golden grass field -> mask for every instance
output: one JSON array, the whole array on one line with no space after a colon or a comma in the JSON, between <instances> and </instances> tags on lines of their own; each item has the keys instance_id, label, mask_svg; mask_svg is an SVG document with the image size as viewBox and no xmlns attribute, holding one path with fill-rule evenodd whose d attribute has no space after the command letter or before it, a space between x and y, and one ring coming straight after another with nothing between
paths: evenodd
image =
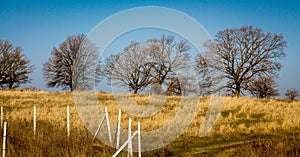
<instances>
[{"instance_id":1,"label":"golden grass field","mask_svg":"<svg viewBox=\"0 0 300 157\"><path fill-rule=\"evenodd\" d=\"M201 123L203 122L208 106L210 99L207 97L199 97L201 103L196 116L187 130L179 138L168 145L160 149L148 152L144 152L141 156L247 156L251 157L262 156L300 156L300 101L291 101L276 99L259 99L242 97L238 98L226 97L223 109L219 118L213 128L206 136L202 137L198 136ZM68 92L18 91L6 91L4 90L0 92L0 104L4 109L4 120L8 122L7 156L110 156L117 150L106 145L99 141L92 142L93 135L85 128L77 113L74 103L73 94ZM165 104L159 112L153 116L141 118L137 117L132 117L133 123L133 130L137 130L136 122L141 121L141 131L148 131L159 128L165 125L170 121L177 111L179 106L180 97L172 96L168 96ZM109 115L112 122L117 122L118 107L112 94L97 93L97 96L102 105L101 107L107 106L109 111ZM66 106L70 104L71 114L71 134L69 139L67 138L66 115ZM145 95L132 95L133 99L140 105L146 105L149 101L149 96ZM37 133L35 137L33 135L33 106L37 105ZM129 114L122 113L122 122L121 127L127 130ZM127 152L122 152L119 156L127 156ZM1 128L1 135L4 133Z\"/></svg>"}]
</instances>

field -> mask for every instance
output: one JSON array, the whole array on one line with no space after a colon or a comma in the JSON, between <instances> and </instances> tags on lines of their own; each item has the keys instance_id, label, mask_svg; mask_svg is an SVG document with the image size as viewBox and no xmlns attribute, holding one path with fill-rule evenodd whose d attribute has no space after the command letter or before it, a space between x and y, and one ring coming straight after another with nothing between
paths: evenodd
<instances>
[{"instance_id":1,"label":"field","mask_svg":"<svg viewBox=\"0 0 300 157\"><path fill-rule=\"evenodd\" d=\"M278 99L260 99L243 97L239 98L226 97L223 109L220 116L211 131L205 137L198 137L199 130L208 109L209 97L199 97L202 106L198 108L197 114L188 128L179 138L168 145L160 149L142 153L143 156L245 156L253 157L258 156L300 156L300 101L290 101ZM7 156L110 156L117 150L106 145L99 141L92 142L93 135L84 127L83 123L80 119L74 105L74 99L72 93L47 92L39 91L5 91L0 91L0 104L4 109L4 120L8 122ZM122 114L122 122L121 127L127 130L128 122L128 118L132 117L133 123L133 130L137 130L136 122L141 121L141 131L148 131L159 128L167 124L173 117L178 110L179 106L180 97L170 96L166 98L166 103L155 116L141 118L131 116L125 113ZM114 97L110 94L98 93L97 96L102 105L101 107L107 106L109 110L109 115L112 122L116 123L118 110ZM66 106L70 104L71 114L71 135L67 139L66 114ZM145 95L133 95L132 97L138 104L143 105L149 103L149 96ZM33 134L33 106L37 105L37 133L35 137ZM122 152L120 156L127 156L127 152ZM3 132L1 129L1 136ZM0 141L2 144L2 137Z\"/></svg>"}]
</instances>

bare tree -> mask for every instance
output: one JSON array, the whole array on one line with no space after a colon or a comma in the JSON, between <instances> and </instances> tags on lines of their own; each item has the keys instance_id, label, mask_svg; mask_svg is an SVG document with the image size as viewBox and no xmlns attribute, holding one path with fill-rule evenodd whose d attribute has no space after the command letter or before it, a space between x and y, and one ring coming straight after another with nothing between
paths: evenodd
<instances>
[{"instance_id":1,"label":"bare tree","mask_svg":"<svg viewBox=\"0 0 300 157\"><path fill-rule=\"evenodd\" d=\"M288 89L285 94L286 97L290 100L295 100L295 98L299 96L299 92L297 90L293 89Z\"/></svg>"},{"instance_id":2,"label":"bare tree","mask_svg":"<svg viewBox=\"0 0 300 157\"><path fill-rule=\"evenodd\" d=\"M115 80L119 81L119 85L122 86L126 86L131 87L129 88L133 90L133 93L138 93L138 91L144 88L148 85L150 84L150 76L151 66L147 61L147 57L142 45L138 43L134 42L125 48L123 52L115 55L112 55L106 59L103 66L102 71L103 76L109 79L110 80Z\"/></svg>"},{"instance_id":3,"label":"bare tree","mask_svg":"<svg viewBox=\"0 0 300 157\"><path fill-rule=\"evenodd\" d=\"M22 51L20 47L15 47L9 42L0 40L0 87L3 89L13 89L19 87L21 84L30 83L30 80L28 75L33 71L34 67L35 66L28 64L31 62L20 52Z\"/></svg>"},{"instance_id":4,"label":"bare tree","mask_svg":"<svg viewBox=\"0 0 300 157\"><path fill-rule=\"evenodd\" d=\"M146 50L148 54L149 52L149 59L151 59L147 62L151 63L152 67L151 78L151 82L152 88L156 88L156 92L157 94L161 94L165 92L161 88L164 82L165 83L171 85L175 85L176 80L175 78L170 76L178 74L178 71L185 69L188 65L188 63L190 59L190 57L187 52L188 51L190 50L190 46L188 45L186 41L181 41L177 43L174 37L172 36L163 36L159 39L155 38L151 39L146 42ZM168 89L174 89L169 87L168 87Z\"/></svg>"},{"instance_id":5,"label":"bare tree","mask_svg":"<svg viewBox=\"0 0 300 157\"><path fill-rule=\"evenodd\" d=\"M56 48L54 47L52 51L51 56L43 65L44 65L43 71L43 75L48 87L61 87L64 89L70 89L71 91L76 90L85 90L93 88L93 84L96 80L95 79L98 57L97 49L94 44L87 39L85 35L82 34L74 36L70 36Z\"/></svg>"},{"instance_id":6,"label":"bare tree","mask_svg":"<svg viewBox=\"0 0 300 157\"><path fill-rule=\"evenodd\" d=\"M182 94L182 90L180 82L178 78L174 77L172 78L170 78L170 82L167 83L168 88L167 89L166 94L169 95L180 95Z\"/></svg>"},{"instance_id":7,"label":"bare tree","mask_svg":"<svg viewBox=\"0 0 300 157\"><path fill-rule=\"evenodd\" d=\"M199 88L195 85L197 81L195 79L197 78L192 78L194 77L190 75L186 75L178 74L179 75L169 77L170 82L169 80L167 83L167 92L166 90L167 95L187 95L198 94L198 92Z\"/></svg>"},{"instance_id":8,"label":"bare tree","mask_svg":"<svg viewBox=\"0 0 300 157\"><path fill-rule=\"evenodd\" d=\"M167 86L166 90L171 88L167 87L170 85L174 86L175 81L174 77L177 71L183 70L187 66L190 56L186 53L190 48L186 42L181 40L178 44L172 36L167 37L163 35L160 39L154 38L150 39L143 43L132 42L132 44L125 48L123 52L115 55L113 55L107 58L102 66L102 75L110 80L118 80L121 86L128 86L134 93L138 93L142 89L149 90L148 92L159 94L166 93L161 88L163 84ZM146 88L150 85L150 89Z\"/></svg>"},{"instance_id":9,"label":"bare tree","mask_svg":"<svg viewBox=\"0 0 300 157\"><path fill-rule=\"evenodd\" d=\"M209 58L209 56L203 56L208 54L198 54L196 61L195 69L198 74L198 80L199 88L200 88L198 92L199 95L205 95L207 96L211 94L216 93L222 89L224 87L221 85L218 86L222 80L224 76L220 74L221 73L217 70L209 66L206 60L206 58Z\"/></svg>"},{"instance_id":10,"label":"bare tree","mask_svg":"<svg viewBox=\"0 0 300 157\"><path fill-rule=\"evenodd\" d=\"M249 88L257 76L273 77L271 78L277 77L277 73L281 68L281 63L278 61L285 56L284 50L287 42L284 40L282 35L268 33L264 33L261 29L256 28L254 29L251 25L237 29L228 29L221 31L216 35L216 39L213 41L208 41L206 47L207 47L207 51L197 57L197 67L200 69L206 69L210 74L204 76L210 80L217 80L219 84L218 90L225 89L232 92L235 96L239 96L250 89Z\"/></svg>"},{"instance_id":11,"label":"bare tree","mask_svg":"<svg viewBox=\"0 0 300 157\"><path fill-rule=\"evenodd\" d=\"M279 94L279 92L278 92L276 83L274 79L270 77L259 77L255 80L254 80L252 84L249 88L249 90L253 96L255 96L259 98L267 98L280 95Z\"/></svg>"}]
</instances>

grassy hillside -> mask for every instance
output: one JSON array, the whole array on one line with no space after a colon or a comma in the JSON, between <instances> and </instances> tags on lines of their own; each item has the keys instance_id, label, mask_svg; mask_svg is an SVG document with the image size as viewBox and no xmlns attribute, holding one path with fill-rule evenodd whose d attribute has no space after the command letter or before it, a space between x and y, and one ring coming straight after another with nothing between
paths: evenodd
<instances>
[{"instance_id":1,"label":"grassy hillside","mask_svg":"<svg viewBox=\"0 0 300 157\"><path fill-rule=\"evenodd\" d=\"M200 126L204 119L210 99L206 97L199 98L201 103L196 116L186 132L173 142L165 147L154 151L143 153L143 156L254 156L300 156L300 101L296 101L290 102L285 100L242 98L233 98L227 97L221 115L212 130L205 136L200 138L198 135ZM7 156L111 156L116 150L105 145L98 141L92 142L93 135L85 128L76 111L72 93L50 93L39 91L0 91L0 106L4 107L4 118L8 123L8 131ZM141 121L142 126L141 131L148 131L162 127L170 121L178 109L180 97L170 96L161 110L153 116L145 118L133 117L133 130L137 129L136 122ZM99 93L98 96L103 108L105 104L108 108L111 121L116 122L118 112L116 103L113 95ZM71 135L69 139L67 138L66 115L66 106L70 104L71 114ZM37 105L37 134L35 138L33 135L33 106ZM133 98L141 105L149 103L149 96L134 95ZM123 112L121 128L127 129L129 115ZM127 156L127 152L123 152L120 156ZM2 129L0 133L3 134Z\"/></svg>"}]
</instances>

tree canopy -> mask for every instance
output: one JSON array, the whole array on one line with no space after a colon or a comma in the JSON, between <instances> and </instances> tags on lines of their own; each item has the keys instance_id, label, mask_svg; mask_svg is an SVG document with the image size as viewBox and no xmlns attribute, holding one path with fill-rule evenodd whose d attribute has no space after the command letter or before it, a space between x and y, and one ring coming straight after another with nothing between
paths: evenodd
<instances>
[{"instance_id":1,"label":"tree canopy","mask_svg":"<svg viewBox=\"0 0 300 157\"><path fill-rule=\"evenodd\" d=\"M293 89L288 89L285 94L286 97L290 100L295 100L295 98L299 96L299 92L296 90L292 88Z\"/></svg>"},{"instance_id":2,"label":"tree canopy","mask_svg":"<svg viewBox=\"0 0 300 157\"><path fill-rule=\"evenodd\" d=\"M31 79L30 81L29 74L34 70L34 66L30 64L30 60L29 60L22 54L22 50L21 47L16 46L16 47L8 41L4 41L0 40L0 87L3 89L11 89L18 88L21 84L30 83Z\"/></svg>"},{"instance_id":3,"label":"tree canopy","mask_svg":"<svg viewBox=\"0 0 300 157\"><path fill-rule=\"evenodd\" d=\"M124 48L123 52L113 55L112 55L105 60L102 65L102 75L111 80L118 80L120 85L129 87L133 92L133 93L137 93L141 90L146 88L146 87L150 86L150 92L153 92L157 94L167 94L166 90L170 89L174 90L174 88L166 87L166 89L161 88L165 85L170 87L170 85L179 86L175 82L174 76L178 70L183 69L186 65L190 58L190 56L186 53L190 48L185 41L176 42L173 36L163 36L160 38L154 38L150 39L143 43L132 42L130 45Z\"/></svg>"},{"instance_id":4,"label":"tree canopy","mask_svg":"<svg viewBox=\"0 0 300 157\"><path fill-rule=\"evenodd\" d=\"M98 56L97 49L94 44L89 41L86 37L86 35L81 34L74 36L69 36L65 41L60 44L58 48L54 47L50 57L43 65L44 66L43 71L44 81L45 79L47 87L61 87L64 89L70 89L71 91L76 90L85 90L93 88L93 84L95 81L96 69L98 61Z\"/></svg>"},{"instance_id":5,"label":"tree canopy","mask_svg":"<svg viewBox=\"0 0 300 157\"><path fill-rule=\"evenodd\" d=\"M250 88L260 76L274 79L279 75L277 75L282 66L279 60L285 56L284 49L287 43L284 39L282 35L267 33L263 32L262 29L254 28L251 26L246 26L238 29L228 29L218 32L214 41L208 41L205 46L208 50L203 53L198 55L196 62L196 66L202 74L207 83L210 87L214 85L219 86L214 90L220 90L224 89L231 92L237 97L254 88Z\"/></svg>"}]
</instances>

